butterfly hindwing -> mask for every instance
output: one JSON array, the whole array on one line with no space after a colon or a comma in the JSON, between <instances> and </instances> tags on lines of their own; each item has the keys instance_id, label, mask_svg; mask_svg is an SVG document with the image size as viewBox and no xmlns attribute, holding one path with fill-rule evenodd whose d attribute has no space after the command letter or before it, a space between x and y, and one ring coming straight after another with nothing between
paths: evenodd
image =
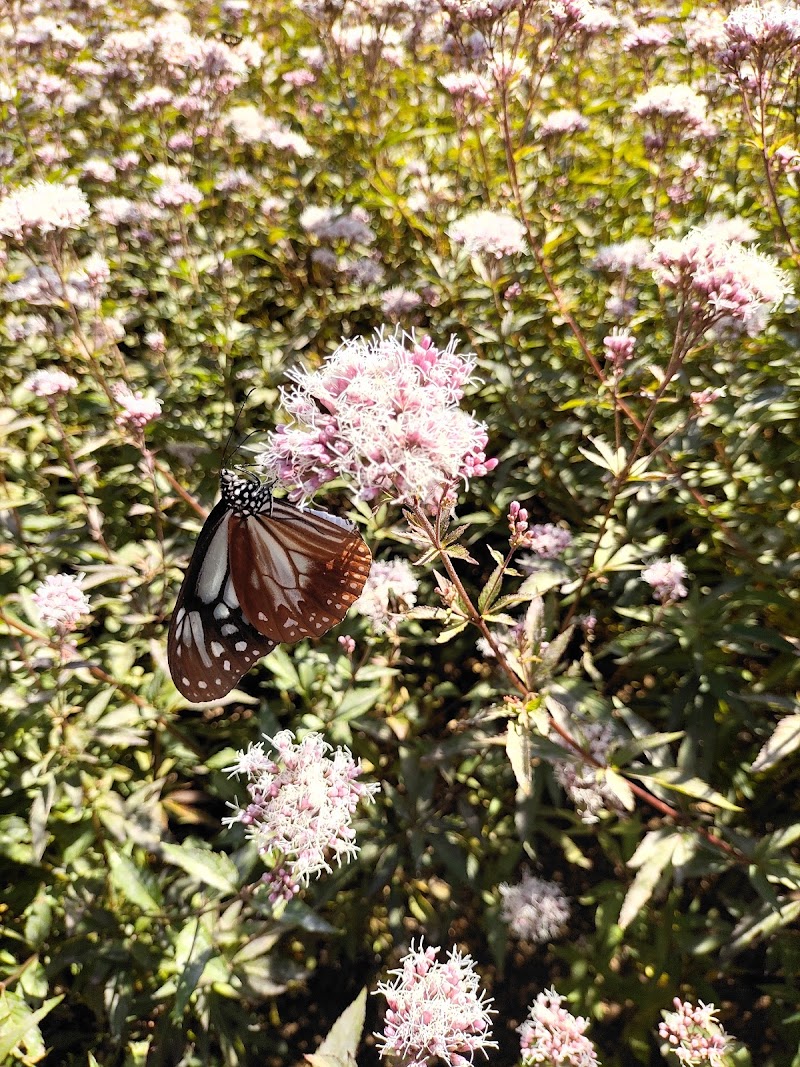
<instances>
[{"instance_id":1,"label":"butterfly hindwing","mask_svg":"<svg viewBox=\"0 0 800 1067\"><path fill-rule=\"evenodd\" d=\"M193 703L217 699L227 694L258 659L272 651L276 642L256 630L250 623L240 604L232 578L229 552L230 524L235 517L227 504L221 500L211 512L201 531L174 609L168 639L168 659L173 681L181 693Z\"/></svg>"},{"instance_id":2,"label":"butterfly hindwing","mask_svg":"<svg viewBox=\"0 0 800 1067\"><path fill-rule=\"evenodd\" d=\"M294 643L306 637L318 638L343 619L349 608L360 595L370 570L371 554L356 528L341 518L310 509L301 509L282 501L272 501L270 510L254 515L235 515L231 517L229 552L235 590L243 611L258 632L274 642Z\"/></svg>"}]
</instances>

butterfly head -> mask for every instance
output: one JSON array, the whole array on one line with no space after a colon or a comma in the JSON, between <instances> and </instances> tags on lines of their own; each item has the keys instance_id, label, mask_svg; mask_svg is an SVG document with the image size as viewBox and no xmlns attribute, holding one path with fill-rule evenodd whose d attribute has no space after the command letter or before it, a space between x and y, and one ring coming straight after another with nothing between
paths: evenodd
<instances>
[{"instance_id":1,"label":"butterfly head","mask_svg":"<svg viewBox=\"0 0 800 1067\"><path fill-rule=\"evenodd\" d=\"M250 471L241 468L227 469L220 471L220 490L222 499L235 514L244 516L261 514L271 509L273 483L266 482ZM237 472L242 469L243 473Z\"/></svg>"}]
</instances>

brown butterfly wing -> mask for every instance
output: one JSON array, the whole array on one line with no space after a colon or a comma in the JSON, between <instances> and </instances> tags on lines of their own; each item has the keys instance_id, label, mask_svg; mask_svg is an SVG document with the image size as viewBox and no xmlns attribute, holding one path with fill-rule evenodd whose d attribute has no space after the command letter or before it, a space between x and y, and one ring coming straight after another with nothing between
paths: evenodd
<instances>
[{"instance_id":1,"label":"brown butterfly wing","mask_svg":"<svg viewBox=\"0 0 800 1067\"><path fill-rule=\"evenodd\" d=\"M281 501L272 501L271 511L252 516L231 516L229 545L230 560L236 594L247 618L258 632L274 642L294 643L306 637L318 638L343 619L349 608L360 595L370 570L371 553L354 526L339 517L308 509L301 509Z\"/></svg>"},{"instance_id":2,"label":"brown butterfly wing","mask_svg":"<svg viewBox=\"0 0 800 1067\"><path fill-rule=\"evenodd\" d=\"M227 504L221 502L216 505L203 526L173 611L168 638L168 662L174 683L183 696L195 703L218 699L227 694L256 661L273 650L276 642L264 636L251 626L239 602L231 575L229 552L229 527L233 515Z\"/></svg>"}]
</instances>

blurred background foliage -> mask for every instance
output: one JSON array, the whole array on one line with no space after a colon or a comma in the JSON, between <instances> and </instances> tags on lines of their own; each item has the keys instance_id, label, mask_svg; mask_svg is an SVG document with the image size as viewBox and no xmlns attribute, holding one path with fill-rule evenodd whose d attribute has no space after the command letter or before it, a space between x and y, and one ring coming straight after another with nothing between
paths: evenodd
<instances>
[{"instance_id":1,"label":"blurred background foliage","mask_svg":"<svg viewBox=\"0 0 800 1067\"><path fill-rule=\"evenodd\" d=\"M8 290L47 249L7 250L1 343L3 677L0 770L0 1058L5 1062L111 1065L293 1063L313 1047L363 985L373 986L414 936L472 951L496 1006L497 1064L517 1062L516 1028L535 994L552 983L586 1016L606 1066L662 1062L653 1033L674 995L715 1001L724 1024L764 1067L798 1064L798 758L793 737L755 773L753 763L781 720L798 714L798 320L792 299L758 338L720 332L693 354L657 407L655 435L669 444L650 466L656 478L628 484L618 498L579 608L597 618L592 642L574 634L553 672L560 694L589 719L613 717L627 735L682 731L663 763L709 783L729 807L654 789L689 815L659 863L626 930L618 918L637 871L628 864L646 834L673 825L646 807L583 824L543 759L535 759L525 794L506 756L505 682L467 629L441 643L438 623L413 617L383 636L356 614L321 642L273 652L220 707L186 707L165 672L165 638L171 607L201 519L184 494L210 507L226 437L255 431L257 443L280 421L280 390L293 366L314 366L342 340L386 325L385 290L402 285L422 298L398 323L477 353L480 371L467 403L486 424L498 469L465 490L457 508L476 565L457 564L475 596L507 543L506 508L519 499L535 521L567 524L575 537L570 565L578 574L599 532L611 475L585 454L591 439L631 441L636 434L577 342L570 315L597 357L624 301L638 346L621 388L633 411L646 411L673 340L670 310L647 272L614 276L594 262L604 245L681 233L716 214L747 220L761 245L794 274L736 92L685 35L686 22L722 4L613 5L619 29L553 50L544 5L533 5L520 53L540 79L526 74L508 95L511 154L539 254L486 262L458 251L446 234L453 220L476 208L515 208L497 96L467 122L438 80L459 63L442 45L440 15L422 33L349 6L344 19L375 31L349 52L318 4L316 21L294 4L86 4L10 4L4 14L4 189L41 177L78 180L94 211L65 253L74 263L97 251L112 269L100 313L31 305ZM276 915L252 887L262 872L252 845L219 823L238 789L222 772L236 750L281 728L318 731L353 750L383 790L357 823L361 855ZM265 52L227 98L206 100L206 137L188 108L134 109L135 94L169 77L144 46L127 69L102 47L116 30L147 31L176 9L206 41L258 41ZM511 941L499 915L498 885L528 868L560 884L574 904L567 938L539 948ZM653 152L629 102L652 84L690 82L707 97L717 136L686 145L678 133ZM39 626L30 593L48 573L84 574L92 616L65 651ZM103 223L96 203L109 195L148 201L156 163L174 165L202 192L202 201L129 226ZM376 558L419 556L396 509L360 506L334 485L322 503L358 518ZM307 141L310 153L243 141L220 115L249 103ZM119 379L160 397L164 411L141 438L117 426L107 387ZM658 609L639 575L654 554L684 559L691 589L686 602ZM373 240L321 242L300 222L309 205L364 212ZM34 369L55 364L76 377L78 388L52 406L22 385ZM86 35L80 50L30 43L24 30L42 12ZM543 114L565 107L581 109L589 128L555 140L536 134ZM667 27L670 42L643 55L620 48L633 21ZM554 635L575 601L562 580L543 588L545 621ZM109 183L92 178L85 163L132 152L138 160ZM690 827L712 825L746 860L715 852ZM709 416L691 418L690 392L725 387ZM796 179L785 177L778 190L785 218L797 223ZM47 330L21 339L13 324L32 312L46 317ZM66 79L81 101L36 86L43 72ZM438 604L429 567L420 569L419 604ZM368 999L366 1034L380 1026L380 1002ZM313 69L314 83L294 87L284 75ZM352 661L336 643L341 633L357 640ZM358 1063L378 1062L368 1036ZM188 134L188 149L168 147L176 132ZM796 117L779 129L794 144Z\"/></svg>"}]
</instances>

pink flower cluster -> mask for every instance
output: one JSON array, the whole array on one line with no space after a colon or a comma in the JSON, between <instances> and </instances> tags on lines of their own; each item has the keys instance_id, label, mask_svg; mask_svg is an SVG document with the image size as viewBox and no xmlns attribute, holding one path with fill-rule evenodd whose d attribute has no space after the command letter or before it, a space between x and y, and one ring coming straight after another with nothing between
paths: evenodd
<instances>
[{"instance_id":1,"label":"pink flower cluster","mask_svg":"<svg viewBox=\"0 0 800 1067\"><path fill-rule=\"evenodd\" d=\"M675 291L692 312L698 329L707 329L711 326L726 321L739 325L753 335L763 330L770 314L793 290L787 274L779 268L773 258L748 248L739 240L725 240L713 229L709 231L696 228L681 239L665 239L657 241L653 247L654 277L661 284Z\"/></svg>"},{"instance_id":2,"label":"pink flower cluster","mask_svg":"<svg viewBox=\"0 0 800 1067\"><path fill-rule=\"evenodd\" d=\"M140 431L152 421L160 416L162 409L162 402L156 398L147 397L140 391L133 392L127 385L119 384L112 387L112 393L116 401L120 404L120 409L114 418L119 426L129 426Z\"/></svg>"},{"instance_id":3,"label":"pink flower cluster","mask_svg":"<svg viewBox=\"0 0 800 1067\"><path fill-rule=\"evenodd\" d=\"M603 343L608 360L615 372L620 373L633 356L636 341L628 329L615 327L610 334L603 338Z\"/></svg>"},{"instance_id":4,"label":"pink flower cluster","mask_svg":"<svg viewBox=\"0 0 800 1067\"><path fill-rule=\"evenodd\" d=\"M373 561L370 572L360 597L353 606L354 610L371 620L373 630L377 633L395 631L406 613L414 606L419 583L414 576L411 566L406 560L398 558L393 560Z\"/></svg>"},{"instance_id":5,"label":"pink flower cluster","mask_svg":"<svg viewBox=\"0 0 800 1067\"><path fill-rule=\"evenodd\" d=\"M380 1054L400 1057L405 1067L426 1067L438 1058L447 1067L465 1067L473 1063L475 1052L498 1047L491 1037L490 1016L492 1012L488 1005L471 957L453 948L443 963L437 958L441 949L421 944L402 959L402 968L389 973L396 975L395 981L379 983L378 990L386 997L387 1005L383 1032L375 1035L380 1043Z\"/></svg>"},{"instance_id":6,"label":"pink flower cluster","mask_svg":"<svg viewBox=\"0 0 800 1067\"><path fill-rule=\"evenodd\" d=\"M543 559L556 559L572 544L572 536L570 532L553 524L536 524L528 526L528 512L515 500L509 505L508 522L511 533L510 544L513 549L524 548L532 550L535 555Z\"/></svg>"},{"instance_id":7,"label":"pink flower cluster","mask_svg":"<svg viewBox=\"0 0 800 1067\"><path fill-rule=\"evenodd\" d=\"M296 385L282 397L292 422L279 427L258 462L282 482L298 487L294 498L308 496L334 478L342 477L354 483L361 498L369 500L386 491L398 502L418 501L431 508L454 489L457 480L483 476L495 468L498 460L486 458L487 435L484 426L458 406L474 368L474 356L456 354L454 341L441 350L427 337L418 342L412 335L377 333L372 339L346 340L317 371L294 373Z\"/></svg>"},{"instance_id":8,"label":"pink flower cluster","mask_svg":"<svg viewBox=\"0 0 800 1067\"><path fill-rule=\"evenodd\" d=\"M520 254L526 250L525 230L521 223L508 212L498 212L487 210L480 210L463 217L451 225L448 234L455 243L462 245L469 254L484 254L499 259L505 256Z\"/></svg>"},{"instance_id":9,"label":"pink flower cluster","mask_svg":"<svg viewBox=\"0 0 800 1067\"><path fill-rule=\"evenodd\" d=\"M272 738L264 737L278 754L274 760L265 754L263 742L250 745L225 772L232 776L245 775L248 780L249 804L244 808L234 807L234 814L223 821L228 825L241 823L261 854L274 860L276 868L288 871L295 886L307 884L310 876L332 871L327 855L332 855L338 866L358 853L352 826L353 815L360 800L369 801L380 787L377 783L360 783L361 765L346 747L333 750L319 733L309 733L297 744L292 732L284 729Z\"/></svg>"},{"instance_id":10,"label":"pink flower cluster","mask_svg":"<svg viewBox=\"0 0 800 1067\"><path fill-rule=\"evenodd\" d=\"M30 375L24 382L24 387L39 397L51 397L66 394L76 387L78 383L76 379L56 368L46 368L37 371Z\"/></svg>"},{"instance_id":11,"label":"pink flower cluster","mask_svg":"<svg viewBox=\"0 0 800 1067\"><path fill-rule=\"evenodd\" d=\"M38 180L14 190L0 199L0 233L19 244L31 237L80 227L88 220L90 212L88 202L83 192L77 186Z\"/></svg>"},{"instance_id":12,"label":"pink flower cluster","mask_svg":"<svg viewBox=\"0 0 800 1067\"><path fill-rule=\"evenodd\" d=\"M511 934L520 940L534 944L547 943L561 933L569 920L571 912L569 901L561 888L555 883L538 878L526 871L519 883L512 885L504 883L498 887L502 899L501 917L508 924Z\"/></svg>"},{"instance_id":13,"label":"pink flower cluster","mask_svg":"<svg viewBox=\"0 0 800 1067\"><path fill-rule=\"evenodd\" d=\"M716 1019L716 1010L713 1004L706 1005L701 1000L697 1006L676 997L673 1001L675 1012L663 1012L664 1021L659 1024L659 1035L684 1067L701 1067L705 1064L715 1067L726 1067L726 1054L731 1048L731 1040Z\"/></svg>"},{"instance_id":14,"label":"pink flower cluster","mask_svg":"<svg viewBox=\"0 0 800 1067\"><path fill-rule=\"evenodd\" d=\"M796 4L782 0L768 0L768 2L754 2L744 4L733 10L723 25L724 43L719 53L722 65L736 69L745 61L753 63L758 67L771 66L779 59L789 54L796 56L800 48L800 9Z\"/></svg>"},{"instance_id":15,"label":"pink flower cluster","mask_svg":"<svg viewBox=\"0 0 800 1067\"><path fill-rule=\"evenodd\" d=\"M687 575L687 570L685 564L673 555L668 559L656 559L642 571L641 579L651 586L655 597L663 603L671 602L686 597L687 589L683 582Z\"/></svg>"},{"instance_id":16,"label":"pink flower cluster","mask_svg":"<svg viewBox=\"0 0 800 1067\"><path fill-rule=\"evenodd\" d=\"M573 1016L563 1005L565 999L552 988L539 994L529 1010L529 1016L519 1028L522 1063L525 1067L532 1065L543 1065L547 1067L596 1067L599 1063L593 1044L585 1035L588 1024L588 1019Z\"/></svg>"},{"instance_id":17,"label":"pink flower cluster","mask_svg":"<svg viewBox=\"0 0 800 1067\"><path fill-rule=\"evenodd\" d=\"M42 621L63 636L75 629L79 619L89 611L90 603L81 586L81 576L60 574L48 576L33 592L32 598L38 609Z\"/></svg>"}]
</instances>

